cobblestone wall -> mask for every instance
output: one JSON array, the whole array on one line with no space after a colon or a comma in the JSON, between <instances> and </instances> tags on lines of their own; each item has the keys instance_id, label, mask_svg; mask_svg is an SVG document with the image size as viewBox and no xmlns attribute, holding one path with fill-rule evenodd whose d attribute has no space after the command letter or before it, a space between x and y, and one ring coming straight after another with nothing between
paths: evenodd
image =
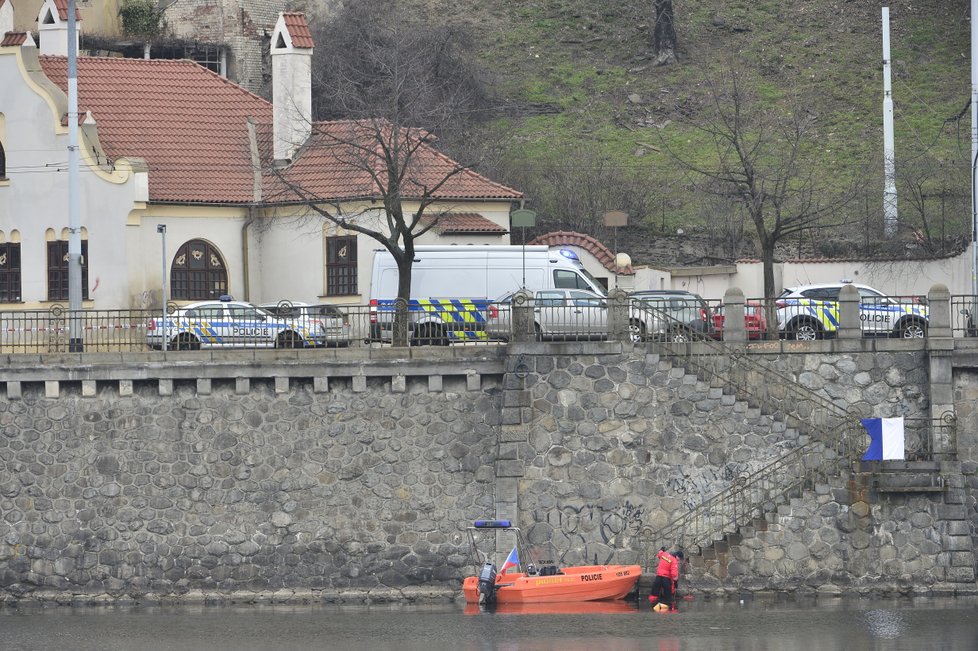
<instances>
[{"instance_id":1,"label":"cobblestone wall","mask_svg":"<svg viewBox=\"0 0 978 651\"><path fill-rule=\"evenodd\" d=\"M290 365L279 361L272 378L233 379L269 367L243 363L219 379L193 380L149 380L162 366L138 367L127 381L66 380L53 392L53 367L45 367L43 381L7 383L8 400L0 400L0 601L39 598L69 601L172 598L364 600L454 597L471 567L463 527L472 519L500 514L507 504L532 543L553 542L562 563L646 561L649 542L641 536L802 443L807 435L731 390L700 380L664 356L608 347L568 351L531 343L532 354L516 355L477 375L406 377L402 362L382 362L366 375L347 359L345 376L280 382ZM962 417L959 464L945 469L951 490L932 494L882 493L858 475L821 485L690 565L689 585L720 593L749 589L829 592L925 589L963 592L974 588L975 468L975 410L978 383L967 373L954 381ZM926 352L879 352L769 357L783 373L865 416L922 415L928 412ZM462 373L471 362L454 361L441 367ZM62 369L63 377L80 377L83 370ZM737 381L760 381L746 373Z\"/></svg>"},{"instance_id":2,"label":"cobblestone wall","mask_svg":"<svg viewBox=\"0 0 978 651\"><path fill-rule=\"evenodd\" d=\"M558 549L568 550L565 561L642 562L648 549L670 541L642 540L642 529L656 530L689 509L800 444L805 435L736 396L700 380L657 354L640 359L624 355L617 357L526 357L525 390L532 395L532 419L526 430L526 470L519 487L521 523L537 541L552 539ZM943 491L879 491L872 474L846 473L774 512L731 545L724 541L690 564L688 579L698 589L722 594L748 590L827 593L897 591L975 593L974 486L967 490L958 465L943 467ZM767 361L783 374L847 410L865 416L928 418L926 356L920 352L771 356ZM771 381L751 372L738 376L742 382Z\"/></svg>"},{"instance_id":3,"label":"cobblestone wall","mask_svg":"<svg viewBox=\"0 0 978 651\"><path fill-rule=\"evenodd\" d=\"M355 394L348 383L335 381L327 393L315 393L310 385L293 386L288 394L277 394L271 384L253 382L247 395L236 395L233 384L215 385L210 396L197 395L192 384L178 385L173 396L160 397L154 385L137 385L131 397L123 398L111 387L102 387L94 398L83 398L68 386L57 399L45 398L39 386L27 385L20 401L0 401L0 589L6 598L42 596L68 601L103 595L112 598L219 594L305 594L315 598L337 598L347 592L401 594L400 589L454 587L465 559L459 555L461 523L484 515L492 491L497 391L487 382L476 392L447 382L443 392L429 392L427 382L408 381L404 394L391 394L389 382Z\"/></svg>"}]
</instances>

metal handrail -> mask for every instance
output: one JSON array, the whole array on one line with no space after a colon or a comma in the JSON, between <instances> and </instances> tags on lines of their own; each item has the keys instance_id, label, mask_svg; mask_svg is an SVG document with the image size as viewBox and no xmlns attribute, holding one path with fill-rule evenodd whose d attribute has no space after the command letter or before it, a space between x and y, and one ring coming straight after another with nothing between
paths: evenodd
<instances>
[{"instance_id":1,"label":"metal handrail","mask_svg":"<svg viewBox=\"0 0 978 651\"><path fill-rule=\"evenodd\" d=\"M671 352L687 369L732 388L747 399L781 414L795 427L804 431L809 438L787 453L745 476L738 478L730 485L657 530L647 527L640 532L645 539L646 567L650 566L651 554L661 545L687 549L703 547L783 504L802 489L814 486L818 479L837 476L854 462L853 455L861 450L866 434L857 417L844 408L797 383L793 378L742 352L719 343L706 335L686 329L682 338L697 345L671 345ZM932 455L930 430L939 428L942 439L948 441L950 451L955 449L954 414L944 414L941 418L932 420L923 434L917 433L920 446L910 451L912 456L921 460ZM919 430L923 419L906 419ZM751 373L764 380L754 383L747 381Z\"/></svg>"},{"instance_id":2,"label":"metal handrail","mask_svg":"<svg viewBox=\"0 0 978 651\"><path fill-rule=\"evenodd\" d=\"M641 532L647 539L658 541L664 545L686 550L705 547L725 534L734 532L740 527L787 501L789 497L807 487L813 487L819 479L838 474L864 433L853 428L847 428L832 442L812 441L803 444L748 475L735 479L732 485L720 491L693 509L655 531L647 527ZM647 563L653 546L646 545Z\"/></svg>"},{"instance_id":3,"label":"metal handrail","mask_svg":"<svg viewBox=\"0 0 978 651\"><path fill-rule=\"evenodd\" d=\"M843 407L798 384L795 379L736 349L715 340L706 332L697 332L680 323L667 322L666 332L681 332L682 344L670 343L672 355L697 376L731 388L750 402L767 407L770 411L782 414L788 425L803 431L809 438L797 447L732 484L657 530L647 527L641 532L646 541L644 548L648 555L661 544L687 549L704 546L786 500L794 492L813 483L818 476L838 475L858 436L865 436L858 419ZM655 317L669 319L668 315L659 312Z\"/></svg>"}]
</instances>

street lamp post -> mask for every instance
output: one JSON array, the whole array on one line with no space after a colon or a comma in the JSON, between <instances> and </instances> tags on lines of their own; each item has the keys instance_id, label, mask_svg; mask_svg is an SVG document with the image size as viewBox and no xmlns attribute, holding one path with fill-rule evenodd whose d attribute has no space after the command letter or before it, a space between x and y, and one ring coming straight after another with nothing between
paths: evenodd
<instances>
[{"instance_id":1,"label":"street lamp post","mask_svg":"<svg viewBox=\"0 0 978 651\"><path fill-rule=\"evenodd\" d=\"M972 290L971 327L974 327L974 321L978 316L975 312L978 305L978 195L976 195L976 168L978 168L978 18L978 0L971 0L970 5L971 27L971 128L972 154L972 236L971 241L972 263Z\"/></svg>"},{"instance_id":2,"label":"street lamp post","mask_svg":"<svg viewBox=\"0 0 978 651\"><path fill-rule=\"evenodd\" d=\"M523 261L523 275L521 288L526 289L525 258L526 237L525 232L526 227L535 227L536 213L530 210L521 208L513 211L511 215L511 227L522 227L523 251L522 255Z\"/></svg>"},{"instance_id":3,"label":"street lamp post","mask_svg":"<svg viewBox=\"0 0 978 651\"><path fill-rule=\"evenodd\" d=\"M68 99L68 217L69 224L68 262L69 338L69 352L83 352L84 348L82 333L81 312L83 295L82 280L82 256L80 214L78 119L76 15L75 0L68 0L67 13L68 41L67 45Z\"/></svg>"},{"instance_id":4,"label":"street lamp post","mask_svg":"<svg viewBox=\"0 0 978 651\"><path fill-rule=\"evenodd\" d=\"M163 352L167 351L167 330L166 326L167 312L167 278L166 269L167 265L166 244L166 224L157 224L157 232L161 234L162 248L161 278L162 288L161 296L162 300L161 339Z\"/></svg>"}]
</instances>

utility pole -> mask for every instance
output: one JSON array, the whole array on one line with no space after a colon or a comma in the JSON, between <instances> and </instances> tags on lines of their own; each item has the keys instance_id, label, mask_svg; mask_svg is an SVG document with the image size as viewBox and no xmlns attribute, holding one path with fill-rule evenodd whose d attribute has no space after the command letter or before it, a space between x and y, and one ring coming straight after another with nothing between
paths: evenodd
<instances>
[{"instance_id":1,"label":"utility pole","mask_svg":"<svg viewBox=\"0 0 978 651\"><path fill-rule=\"evenodd\" d=\"M69 352L83 352L83 347L81 315L82 297L82 270L81 231L79 213L79 163L78 120L76 10L75 0L68 0L68 34L67 53L68 75L68 131L69 135L68 154L68 201L69 231L68 254L69 340Z\"/></svg>"},{"instance_id":2,"label":"utility pole","mask_svg":"<svg viewBox=\"0 0 978 651\"><path fill-rule=\"evenodd\" d=\"M974 311L978 306L978 190L976 190L976 169L978 169L978 0L971 0L970 6L971 30L971 127L972 149L972 239L971 243L972 263L972 291L973 303L972 319L978 318Z\"/></svg>"},{"instance_id":3,"label":"utility pole","mask_svg":"<svg viewBox=\"0 0 978 651\"><path fill-rule=\"evenodd\" d=\"M889 7L882 7L883 58L883 74L884 88L883 111L884 167L884 237L889 238L896 234L898 224L897 201L897 194L895 180L893 105L891 77L889 14Z\"/></svg>"}]
</instances>

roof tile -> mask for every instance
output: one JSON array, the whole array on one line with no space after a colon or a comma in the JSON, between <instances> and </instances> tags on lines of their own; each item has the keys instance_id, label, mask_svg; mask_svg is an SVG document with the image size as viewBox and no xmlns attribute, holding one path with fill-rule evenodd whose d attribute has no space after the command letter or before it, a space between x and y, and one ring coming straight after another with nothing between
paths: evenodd
<instances>
[{"instance_id":1,"label":"roof tile","mask_svg":"<svg viewBox=\"0 0 978 651\"><path fill-rule=\"evenodd\" d=\"M534 238L529 244L555 246L576 246L590 253L609 271L615 272L615 254L598 240L589 235L568 231L558 231L545 234ZM635 273L630 265L620 270L621 275L630 275Z\"/></svg>"},{"instance_id":2,"label":"roof tile","mask_svg":"<svg viewBox=\"0 0 978 651\"><path fill-rule=\"evenodd\" d=\"M54 0L54 3L58 11L59 17L61 21L68 21L68 0ZM76 21L81 21L82 17L78 6L76 4L75 16L76 14Z\"/></svg>"},{"instance_id":3,"label":"roof tile","mask_svg":"<svg viewBox=\"0 0 978 651\"><path fill-rule=\"evenodd\" d=\"M508 230L477 213L446 213L438 217L438 222L435 228L440 234L466 233L471 234L506 234ZM435 217L430 217L426 220L430 222Z\"/></svg>"},{"instance_id":4,"label":"roof tile","mask_svg":"<svg viewBox=\"0 0 978 651\"><path fill-rule=\"evenodd\" d=\"M298 48L314 48L314 42L309 28L303 13L295 12L287 12L282 14L284 22L291 39L293 47Z\"/></svg>"},{"instance_id":5,"label":"roof tile","mask_svg":"<svg viewBox=\"0 0 978 651\"><path fill-rule=\"evenodd\" d=\"M27 36L26 32L8 32L3 35L2 41L0 39L0 47L11 46L19 46L24 44L27 40ZM0 0L1 5L3 0Z\"/></svg>"},{"instance_id":6,"label":"roof tile","mask_svg":"<svg viewBox=\"0 0 978 651\"><path fill-rule=\"evenodd\" d=\"M97 123L100 141L111 160L127 157L146 159L149 169L149 197L155 202L253 203L254 172L249 135L249 121L254 122L263 164L271 170L272 142L272 104L191 61L78 57L78 103L81 116L89 110ZM310 196L323 201L381 197L370 170L362 164L363 153L376 145L377 122L336 121L314 123L313 134L291 165L275 173L267 172L262 181L266 202L299 203ZM419 140L426 131L412 130L405 132L419 146L401 195L406 199L420 198L425 192L438 199L472 200L487 199L519 199L523 193L488 179L460 165ZM67 93L67 57L41 56L43 72Z\"/></svg>"}]
</instances>

